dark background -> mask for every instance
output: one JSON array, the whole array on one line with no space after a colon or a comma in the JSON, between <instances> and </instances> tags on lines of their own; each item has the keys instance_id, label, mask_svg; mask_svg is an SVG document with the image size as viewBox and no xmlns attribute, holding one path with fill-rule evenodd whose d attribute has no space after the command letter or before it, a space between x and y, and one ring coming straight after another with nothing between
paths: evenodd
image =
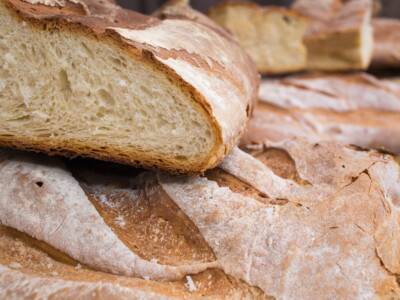
<instances>
[{"instance_id":1,"label":"dark background","mask_svg":"<svg viewBox=\"0 0 400 300\"><path fill-rule=\"evenodd\" d=\"M133 9L147 14L152 12L166 1L160 0L117 0L119 4L127 8ZM382 15L390 17L395 17L400 18L400 0L381 0L383 8L381 14ZM210 6L219 2L218 0L191 0L191 6L201 11L206 12ZM259 0L255 2L266 5L289 5L293 0Z\"/></svg>"}]
</instances>

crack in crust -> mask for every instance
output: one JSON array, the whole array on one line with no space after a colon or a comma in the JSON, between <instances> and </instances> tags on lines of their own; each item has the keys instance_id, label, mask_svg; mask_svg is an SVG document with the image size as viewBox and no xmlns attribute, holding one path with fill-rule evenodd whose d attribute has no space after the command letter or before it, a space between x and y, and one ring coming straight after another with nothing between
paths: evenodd
<instances>
[{"instance_id":1,"label":"crack in crust","mask_svg":"<svg viewBox=\"0 0 400 300\"><path fill-rule=\"evenodd\" d=\"M396 279L400 272L399 255L400 248L399 223L400 175L399 166L390 155L369 151L361 151L331 143L312 144L299 140L264 145L257 150L255 157L236 149L225 161L219 170L209 171L205 177L193 176L172 177L161 173L132 174L130 170L116 172L108 168L102 170L80 164L70 165L83 188L96 199L86 200L86 205L94 205L109 228L130 250L146 260L178 265L214 262L219 271L207 270L191 276L200 289L210 283L212 289L222 287L247 295L272 296L278 299L328 299L335 297L342 299L371 298L378 296L399 295L399 288ZM153 240L153 229L159 229L172 240ZM5 176L5 172L12 164L9 157L1 163L2 171L0 178ZM161 217L170 224L159 228L151 214ZM218 272L223 284L207 278L209 273ZM268 191L268 197L260 197L260 190ZM40 178L43 188L49 184L44 178ZM114 212L123 215L121 220ZM19 218L24 210L18 210ZM0 214L1 223L5 220Z\"/></svg>"}]
</instances>

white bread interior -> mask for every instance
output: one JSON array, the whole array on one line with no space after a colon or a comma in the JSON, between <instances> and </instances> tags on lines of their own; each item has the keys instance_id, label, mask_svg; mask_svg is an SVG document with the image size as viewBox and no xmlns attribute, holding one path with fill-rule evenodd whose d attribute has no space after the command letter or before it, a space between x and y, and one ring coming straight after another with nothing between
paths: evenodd
<instances>
[{"instance_id":1,"label":"white bread interior","mask_svg":"<svg viewBox=\"0 0 400 300\"><path fill-rule=\"evenodd\" d=\"M259 72L272 74L298 71L304 69L306 64L306 50L302 40L304 34L307 27L307 19L288 9L273 7L264 7L249 3L233 2L228 2L224 4L218 5L211 10L209 15L213 20L233 33L243 47L249 54L256 64Z\"/></svg>"},{"instance_id":2,"label":"white bread interior","mask_svg":"<svg viewBox=\"0 0 400 300\"><path fill-rule=\"evenodd\" d=\"M43 151L48 153L87 156L136 165L166 169L179 172L188 171L202 171L216 164L237 140L246 114L246 105L240 104L242 111L217 123L214 103L208 103L212 96L202 95L167 67L145 56L141 51L119 40L115 36L95 35L85 28L60 22L41 21L22 18L6 5L7 1L1 0L0 7L0 145ZM235 101L227 97L218 104L223 105L223 101ZM237 130L230 126L230 120L236 124ZM208 84L207 77L201 85ZM222 86L215 94L224 90ZM217 77L214 81L221 84Z\"/></svg>"}]
</instances>

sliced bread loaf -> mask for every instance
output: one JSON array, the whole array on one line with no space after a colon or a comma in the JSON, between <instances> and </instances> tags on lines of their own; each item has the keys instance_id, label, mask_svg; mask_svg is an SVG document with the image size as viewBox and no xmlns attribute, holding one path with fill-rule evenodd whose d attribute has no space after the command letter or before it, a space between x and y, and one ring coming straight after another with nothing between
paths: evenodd
<instances>
[{"instance_id":1,"label":"sliced bread loaf","mask_svg":"<svg viewBox=\"0 0 400 300\"><path fill-rule=\"evenodd\" d=\"M307 25L307 19L299 14L292 10L278 7L266 6L260 6L254 3L242 1L224 1L211 9L209 15L216 22L233 33L243 47L250 55L256 64L259 72L268 74L285 73L303 70L306 65L306 50L302 41Z\"/></svg>"},{"instance_id":2,"label":"sliced bread loaf","mask_svg":"<svg viewBox=\"0 0 400 300\"><path fill-rule=\"evenodd\" d=\"M0 0L0 145L71 156L86 156L146 167L155 167L176 172L200 172L217 165L237 142L244 128L257 92L258 75L248 56L231 38L188 18L161 20L122 9L109 1L64 1L48 0L44 1Z\"/></svg>"},{"instance_id":3,"label":"sliced bread loaf","mask_svg":"<svg viewBox=\"0 0 400 300\"><path fill-rule=\"evenodd\" d=\"M319 1L307 0L296 0L291 8L310 18L310 25L304 37L304 42L307 49L307 69L330 71L353 70L360 70L368 68L371 60L373 49L373 32L371 22L373 4L372 0L323 0Z\"/></svg>"}]
</instances>

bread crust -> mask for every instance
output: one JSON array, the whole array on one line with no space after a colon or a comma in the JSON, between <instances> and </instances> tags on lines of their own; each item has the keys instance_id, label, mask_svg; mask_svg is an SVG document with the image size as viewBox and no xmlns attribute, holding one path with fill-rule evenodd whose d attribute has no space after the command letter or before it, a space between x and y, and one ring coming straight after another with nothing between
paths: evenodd
<instances>
[{"instance_id":1,"label":"bread crust","mask_svg":"<svg viewBox=\"0 0 400 300\"><path fill-rule=\"evenodd\" d=\"M352 74L335 74L327 75L319 74L294 76L274 81L263 81L260 90L260 101L251 120L247 131L242 140L243 144L256 143L267 141L279 141L296 137L301 137L316 142L323 140L333 140L366 148L374 148L395 153L400 153L400 145L399 141L400 133L398 124L400 124L400 84L386 80L380 80L370 75L363 73L354 73Z\"/></svg>"},{"instance_id":2,"label":"bread crust","mask_svg":"<svg viewBox=\"0 0 400 300\"><path fill-rule=\"evenodd\" d=\"M244 129L256 95L259 78L254 67L244 52L232 41L221 36L219 41L229 48L234 50L229 51L230 58L239 62L234 68L225 65L217 55L211 57L215 64L220 67L212 69L206 64L200 65L196 64L210 58L185 51L176 51L173 47L169 49L129 40L120 33L118 29L131 30L144 30L157 26L162 26L163 22L155 18L144 16L134 12L124 10L118 6L108 3L106 13L97 7L93 8L92 1L85 1L86 9L92 11L91 15L77 4L67 1L67 5L63 7L50 7L43 5L34 5L18 0L4 0L11 13L31 24L37 31L43 28L57 28L78 35L84 35L110 44L147 64L157 71L167 75L170 82L176 85L185 92L193 100L197 111L208 119L214 132L215 140L213 149L195 162L186 163L170 157L159 157L154 153L130 153L111 149L107 151L98 151L98 147L89 144L86 151L79 142L59 141L52 139L33 140L28 137L14 138L1 138L0 145L46 152L52 154L88 156L128 164L151 168L155 167L174 172L201 172L218 164L237 142ZM197 67L199 71L221 78L226 85L221 88L235 87L239 102L231 102L229 106L235 106L238 113L234 115L218 110L216 100L209 97L194 82L190 82L172 66L166 63L164 56ZM207 35L211 31L200 24L193 22L193 26ZM232 73L237 69L241 70L239 78ZM224 91L220 90L215 93L223 95ZM231 99L224 99L227 103Z\"/></svg>"},{"instance_id":3,"label":"bread crust","mask_svg":"<svg viewBox=\"0 0 400 300\"><path fill-rule=\"evenodd\" d=\"M69 170L43 157L12 152L0 154L0 222L43 240L82 263L82 253L89 251L85 265L77 266L75 260L63 258L61 264L60 254L20 233L0 227L0 249L14 249L10 251L0 251L0 288L0 292L46 295L51 289L57 295L63 287L67 298L85 291L109 292L118 299L131 292L192 299L204 297L214 299L288 299L350 299L398 296L400 291L396 278L400 272L399 253L400 227L398 207L400 172L399 164L389 155L330 142L310 143L298 140L246 146L247 153L236 148L216 170L209 171L203 176L172 176L160 173L133 173L131 168L121 169L111 165L101 167L94 162L87 165L83 161L68 163ZM167 274L156 273L159 267L179 268L198 265L200 261L211 263L214 268L196 273L179 274L173 281ZM134 278L107 274L104 265L115 265L114 274L123 274L128 269L134 269ZM132 264L127 253L138 256L147 263ZM111 248L108 235L116 239ZM150 280L136 279L148 275ZM122 242L130 252L124 252Z\"/></svg>"}]
</instances>

